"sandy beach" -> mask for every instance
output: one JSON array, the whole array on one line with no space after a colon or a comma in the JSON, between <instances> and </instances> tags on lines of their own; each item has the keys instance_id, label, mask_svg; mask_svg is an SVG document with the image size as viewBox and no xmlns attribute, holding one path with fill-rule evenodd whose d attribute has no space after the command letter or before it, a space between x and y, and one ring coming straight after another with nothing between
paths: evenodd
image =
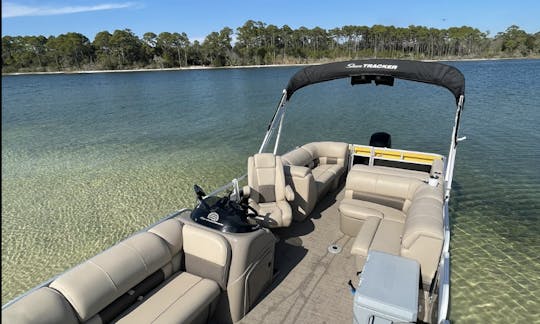
<instances>
[{"instance_id":1,"label":"sandy beach","mask_svg":"<svg viewBox=\"0 0 540 324\"><path fill-rule=\"evenodd\" d=\"M35 72L22 72L6 73L2 73L2 75L8 75L12 76L17 75L43 75L66 74L84 74L107 73L118 73L141 72L156 72L171 71L194 70L219 69L234 69L257 68L281 67L300 66L322 64L320 63L307 63L305 64L282 64L260 65L232 66L215 67L213 66L193 66L170 68L147 68L149 69L141 68L135 69L113 70L90 70L68 71Z\"/></svg>"},{"instance_id":2,"label":"sandy beach","mask_svg":"<svg viewBox=\"0 0 540 324\"><path fill-rule=\"evenodd\" d=\"M329 60L310 63L288 64L249 65L237 66L225 66L221 67L207 66L193 66L169 68L144 68L115 70L90 70L68 71L35 72L24 72L2 73L3 76L32 75L43 75L66 74L84 74L107 73L118 73L141 72L156 72L171 71L194 70L219 69L236 69L259 68L284 67L299 66L315 65L332 62ZM522 58L459 58L437 59L430 59L420 60L418 61L431 62L481 61L512 60L517 59L540 59L540 57L524 57ZM341 60L335 60L336 62Z\"/></svg>"}]
</instances>

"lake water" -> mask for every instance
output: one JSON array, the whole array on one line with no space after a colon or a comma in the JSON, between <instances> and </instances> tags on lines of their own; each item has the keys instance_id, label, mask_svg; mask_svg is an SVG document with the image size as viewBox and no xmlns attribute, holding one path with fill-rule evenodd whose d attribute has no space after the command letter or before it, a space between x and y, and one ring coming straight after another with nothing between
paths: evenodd
<instances>
[{"instance_id":1,"label":"lake water","mask_svg":"<svg viewBox=\"0 0 540 324\"><path fill-rule=\"evenodd\" d=\"M209 191L244 173L248 156L256 152L285 85L298 67L61 75L2 76L2 304L23 292L91 256L175 210L194 206L193 184L198 184ZM452 229L451 320L458 322L539 322L540 315L540 60L508 60L504 61L450 62L465 74L467 84L461 134L469 138L459 144L451 202ZM447 89L397 80L394 87L350 86L346 80L338 80L301 89L292 97L283 130L281 152L310 141L335 140L366 145L372 132L386 131L392 134L393 147L447 154L454 115L454 99Z\"/></svg>"}]
</instances>

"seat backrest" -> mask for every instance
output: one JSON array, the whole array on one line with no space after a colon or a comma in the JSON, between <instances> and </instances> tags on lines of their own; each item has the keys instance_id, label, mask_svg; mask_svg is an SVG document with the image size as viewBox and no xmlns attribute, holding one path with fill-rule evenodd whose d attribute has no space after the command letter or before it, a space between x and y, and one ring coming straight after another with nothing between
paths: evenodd
<instances>
[{"instance_id":1,"label":"seat backrest","mask_svg":"<svg viewBox=\"0 0 540 324\"><path fill-rule=\"evenodd\" d=\"M364 170L354 169L349 172L347 177L345 189L345 197L350 198L369 201L397 209L405 211L407 210L417 190L424 182L414 178L397 176L395 175L370 172Z\"/></svg>"},{"instance_id":2,"label":"seat backrest","mask_svg":"<svg viewBox=\"0 0 540 324\"><path fill-rule=\"evenodd\" d=\"M257 203L284 201L285 199L285 179L283 165L280 156L275 156L271 153L260 153L248 158L248 185L250 188L250 198Z\"/></svg>"},{"instance_id":3,"label":"seat backrest","mask_svg":"<svg viewBox=\"0 0 540 324\"><path fill-rule=\"evenodd\" d=\"M282 160L286 165L299 166L307 167L312 168L312 166L314 158L311 151L309 151L302 147L299 147L286 153L281 156Z\"/></svg>"},{"instance_id":4,"label":"seat backrest","mask_svg":"<svg viewBox=\"0 0 540 324\"><path fill-rule=\"evenodd\" d=\"M167 243L156 234L149 232L142 232L127 239L110 248L68 271L60 276L51 283L50 287L60 292L71 304L80 320L84 322L100 312L117 298L121 296L165 265L171 260L172 256Z\"/></svg>"},{"instance_id":5,"label":"seat backrest","mask_svg":"<svg viewBox=\"0 0 540 324\"><path fill-rule=\"evenodd\" d=\"M227 240L221 235L214 230L209 229L198 226L186 224L182 228L183 243L183 247L185 255L185 262L186 272L205 278L213 280L218 283L223 290L227 290L227 285L230 265L231 261L231 248Z\"/></svg>"},{"instance_id":6,"label":"seat backrest","mask_svg":"<svg viewBox=\"0 0 540 324\"><path fill-rule=\"evenodd\" d=\"M56 278L47 286L41 287L16 301L2 312L2 318L13 319L7 322L73 323L90 321L109 322L128 307L136 302L139 296L143 296L181 268L183 255L182 223L175 219L169 219L154 226L147 231L138 233L124 240L84 262L70 269Z\"/></svg>"},{"instance_id":7,"label":"seat backrest","mask_svg":"<svg viewBox=\"0 0 540 324\"><path fill-rule=\"evenodd\" d=\"M9 323L29 324L33 323L54 324L58 323L75 324L79 322L74 310L64 296L57 291L48 287L43 287L31 292L21 299L2 310L2 322Z\"/></svg>"},{"instance_id":8,"label":"seat backrest","mask_svg":"<svg viewBox=\"0 0 540 324\"><path fill-rule=\"evenodd\" d=\"M342 142L333 142L327 141L323 142L315 142L306 144L301 147L309 152L310 152L311 156L319 162L315 164L335 164L341 166L346 166L348 162L348 154L349 144Z\"/></svg>"},{"instance_id":9,"label":"seat backrest","mask_svg":"<svg viewBox=\"0 0 540 324\"><path fill-rule=\"evenodd\" d=\"M409 258L415 259L420 263L423 283L427 287L431 284L438 266L438 262L444 240L443 211L443 200L442 189L432 187L426 184L417 191L410 207L407 212L402 237L400 255Z\"/></svg>"}]
</instances>

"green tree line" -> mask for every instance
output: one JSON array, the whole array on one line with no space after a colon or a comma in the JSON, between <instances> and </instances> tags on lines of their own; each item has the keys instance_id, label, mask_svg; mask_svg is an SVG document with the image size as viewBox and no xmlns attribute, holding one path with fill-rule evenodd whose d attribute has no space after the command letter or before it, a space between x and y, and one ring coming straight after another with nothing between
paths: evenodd
<instances>
[{"instance_id":1,"label":"green tree line","mask_svg":"<svg viewBox=\"0 0 540 324\"><path fill-rule=\"evenodd\" d=\"M370 58L448 59L465 58L540 57L540 32L529 34L514 24L493 37L489 37L489 32L482 32L475 28L466 26L441 29L412 25L407 28L381 25L365 26L345 26L328 30L318 27L310 29L305 27L294 29L286 25L279 27L259 21L249 20L235 30L227 27L207 35L202 43L196 40L192 42L185 33L165 32L158 34L147 32L140 38L129 29L98 32L92 41L80 33L72 32L55 36L2 36L2 73L21 72L99 70L108 70L146 68L172 68L190 66L228 66L307 63L341 59Z\"/></svg>"}]
</instances>

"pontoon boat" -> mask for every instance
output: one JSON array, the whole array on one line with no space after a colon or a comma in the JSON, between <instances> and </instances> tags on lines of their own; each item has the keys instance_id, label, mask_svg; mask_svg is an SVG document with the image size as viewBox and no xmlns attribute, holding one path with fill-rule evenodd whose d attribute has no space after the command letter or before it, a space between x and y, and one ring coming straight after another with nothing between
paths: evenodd
<instances>
[{"instance_id":1,"label":"pontoon boat","mask_svg":"<svg viewBox=\"0 0 540 324\"><path fill-rule=\"evenodd\" d=\"M464 76L455 67L439 63L398 60L372 59L347 61L304 67L292 77L283 92L259 150L247 159L247 174L208 194L195 184L196 206L192 209L182 209L24 294L2 307L2 321L13 323L228 323L233 322L264 323L447 323L450 277L450 251L449 203L457 145L460 140L458 130L464 102ZM395 78L442 86L453 94L457 106L448 156L393 148L390 135L383 132L373 134L368 145L328 141L303 143L283 155L277 154L287 104L295 92L308 85L348 77L353 84L393 85Z\"/></svg>"}]
</instances>

